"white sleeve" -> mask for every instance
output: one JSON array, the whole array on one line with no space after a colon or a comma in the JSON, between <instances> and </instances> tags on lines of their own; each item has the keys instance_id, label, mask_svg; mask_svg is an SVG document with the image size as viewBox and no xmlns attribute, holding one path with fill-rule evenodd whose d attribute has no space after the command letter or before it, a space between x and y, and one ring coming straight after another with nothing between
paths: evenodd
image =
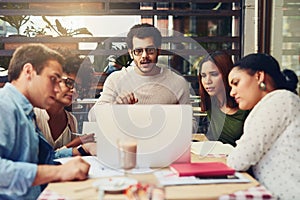
<instances>
[{"instance_id":1,"label":"white sleeve","mask_svg":"<svg viewBox=\"0 0 300 200\"><path fill-rule=\"evenodd\" d=\"M292 112L290 106L289 100L292 101L292 98L287 98L286 93L281 93L271 94L271 93L263 98L253 109L250 113L245 122L244 127L244 133L241 138L237 141L237 145L227 159L227 164L235 169L239 171L244 171L249 169L252 165L256 165L270 148L277 139L279 135L283 133L289 123L289 118Z\"/></svg>"},{"instance_id":2,"label":"white sleeve","mask_svg":"<svg viewBox=\"0 0 300 200\"><path fill-rule=\"evenodd\" d=\"M94 108L96 104L93 106L92 107L89 111L88 114L88 121L93 122L97 121L96 120L95 111L94 113Z\"/></svg>"}]
</instances>

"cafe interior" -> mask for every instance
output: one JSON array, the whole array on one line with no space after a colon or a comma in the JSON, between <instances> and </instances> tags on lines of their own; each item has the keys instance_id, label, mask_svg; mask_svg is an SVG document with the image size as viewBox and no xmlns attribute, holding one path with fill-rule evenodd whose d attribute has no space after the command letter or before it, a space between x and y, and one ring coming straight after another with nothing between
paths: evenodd
<instances>
[{"instance_id":1,"label":"cafe interior","mask_svg":"<svg viewBox=\"0 0 300 200\"><path fill-rule=\"evenodd\" d=\"M278 60L282 69L292 69L300 78L300 2L296 0L280 0L276 1L260 0L166 0L159 1L147 0L142 1L132 0L90 0L86 1L72 0L45 0L41 1L29 0L0 0L0 72L1 88L7 81L7 70L11 56L16 48L27 43L42 43L54 49L61 47L68 49L72 54L80 57L83 61L81 68L83 82L78 97L67 109L73 113L78 122L78 132L82 133L88 121L88 113L100 96L106 79L112 72L108 71L109 67L117 63L124 67L131 65L125 41L126 34L130 27L137 23L147 23L152 24L160 30L163 37L162 51L157 62L170 67L185 78L190 87L190 99L192 107L192 114L198 124L198 129L192 133L190 140L189 158L192 163L226 163L226 157L232 148L218 142L210 143L205 135L209 125L206 113L201 111L200 105L198 68L198 64L206 53L222 50L229 54L235 62L247 54L256 52L270 54ZM247 172L238 172L233 178L223 177L208 177L201 179L193 177L175 177L171 170L163 171L167 166L144 173L143 170L117 171L99 164L99 160L90 157L86 159L92 165L90 178L84 181L78 181L55 183L50 183L38 199L175 199L275 199L270 191L260 183ZM61 32L55 25L51 30L45 19L53 25L57 19L67 32ZM75 32L83 27L85 31ZM299 84L297 90L300 94Z\"/></svg>"}]
</instances>

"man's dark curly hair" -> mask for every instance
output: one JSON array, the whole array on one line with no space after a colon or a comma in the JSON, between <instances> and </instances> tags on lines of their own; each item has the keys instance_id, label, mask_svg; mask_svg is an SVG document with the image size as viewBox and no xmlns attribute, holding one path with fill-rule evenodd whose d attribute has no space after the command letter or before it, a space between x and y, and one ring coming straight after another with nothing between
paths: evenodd
<instances>
[{"instance_id":1,"label":"man's dark curly hair","mask_svg":"<svg viewBox=\"0 0 300 200\"><path fill-rule=\"evenodd\" d=\"M154 39L154 43L156 47L157 48L161 47L162 40L162 36L160 32L157 28L150 24L144 23L135 25L132 27L127 35L126 41L128 49L133 49L133 42L132 44L133 37L141 38L141 39L149 37L151 37Z\"/></svg>"}]
</instances>

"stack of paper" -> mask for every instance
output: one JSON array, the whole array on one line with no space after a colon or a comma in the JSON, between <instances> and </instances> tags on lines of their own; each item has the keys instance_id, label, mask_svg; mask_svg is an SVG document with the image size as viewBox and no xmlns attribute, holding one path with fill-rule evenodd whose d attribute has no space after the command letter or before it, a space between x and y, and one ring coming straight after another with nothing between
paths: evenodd
<instances>
[{"instance_id":1,"label":"stack of paper","mask_svg":"<svg viewBox=\"0 0 300 200\"><path fill-rule=\"evenodd\" d=\"M90 178L113 177L111 176L124 176L125 173L123 169L113 169L106 166L102 164L96 156L83 156L82 158L91 165L90 166L89 172L88 174ZM153 172L153 169L149 168L134 168L134 169L127 171L127 173L134 174L142 174L149 173ZM74 158L72 157L66 157L64 158L56 159L55 161L63 164L72 159Z\"/></svg>"},{"instance_id":2,"label":"stack of paper","mask_svg":"<svg viewBox=\"0 0 300 200\"><path fill-rule=\"evenodd\" d=\"M89 172L88 174L90 178L111 177L109 176L123 176L125 171L116 169L111 169L105 166L99 161L97 157L93 156L83 156L82 158L91 165L90 166ZM67 157L54 160L63 164L67 162L72 159L74 158L72 157Z\"/></svg>"},{"instance_id":3,"label":"stack of paper","mask_svg":"<svg viewBox=\"0 0 300 200\"><path fill-rule=\"evenodd\" d=\"M191 152L195 154L203 156L212 155L221 155L219 154L227 155L231 153L231 152L234 148L232 145L228 144L223 144L222 142L218 141L205 141L201 142L193 142L191 146Z\"/></svg>"}]
</instances>

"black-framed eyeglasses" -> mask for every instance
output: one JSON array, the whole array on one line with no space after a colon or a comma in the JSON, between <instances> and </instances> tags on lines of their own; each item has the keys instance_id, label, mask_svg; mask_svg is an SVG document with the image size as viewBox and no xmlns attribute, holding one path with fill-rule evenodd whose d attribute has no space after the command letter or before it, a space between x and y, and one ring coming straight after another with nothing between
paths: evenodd
<instances>
[{"instance_id":1,"label":"black-framed eyeglasses","mask_svg":"<svg viewBox=\"0 0 300 200\"><path fill-rule=\"evenodd\" d=\"M62 79L64 82L67 88L68 87L69 89L73 89L75 86L75 80L67 77L62 77Z\"/></svg>"},{"instance_id":2,"label":"black-framed eyeglasses","mask_svg":"<svg viewBox=\"0 0 300 200\"><path fill-rule=\"evenodd\" d=\"M135 56L141 56L143 53L145 49L146 53L151 55L156 53L157 49L154 47L150 47L146 48L137 48L133 50L132 51Z\"/></svg>"}]
</instances>

